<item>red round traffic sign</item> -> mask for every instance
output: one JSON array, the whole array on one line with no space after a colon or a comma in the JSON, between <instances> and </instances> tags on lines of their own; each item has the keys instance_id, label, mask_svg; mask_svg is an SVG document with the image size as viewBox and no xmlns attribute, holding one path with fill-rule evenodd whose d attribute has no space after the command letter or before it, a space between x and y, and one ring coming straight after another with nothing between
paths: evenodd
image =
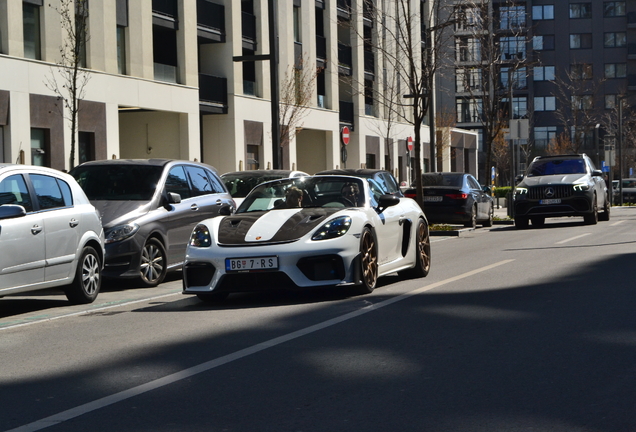
<instances>
[{"instance_id":1,"label":"red round traffic sign","mask_svg":"<svg viewBox=\"0 0 636 432\"><path fill-rule=\"evenodd\" d=\"M407 147L408 151L412 151L413 149L413 139L410 135L407 139Z\"/></svg>"},{"instance_id":2,"label":"red round traffic sign","mask_svg":"<svg viewBox=\"0 0 636 432\"><path fill-rule=\"evenodd\" d=\"M343 144L346 145L349 143L350 137L350 132L348 127L346 126L344 126L341 131L341 135Z\"/></svg>"}]
</instances>

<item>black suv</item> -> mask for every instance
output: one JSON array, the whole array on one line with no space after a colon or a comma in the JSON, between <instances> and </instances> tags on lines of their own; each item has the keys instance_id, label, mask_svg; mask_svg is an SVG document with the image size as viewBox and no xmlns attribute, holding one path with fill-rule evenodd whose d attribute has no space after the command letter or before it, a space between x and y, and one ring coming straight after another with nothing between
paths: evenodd
<instances>
[{"instance_id":1,"label":"black suv","mask_svg":"<svg viewBox=\"0 0 636 432\"><path fill-rule=\"evenodd\" d=\"M539 227L543 226L546 217L583 216L586 224L596 224L598 220L608 221L610 217L610 207L609 192L601 171L596 169L588 156L584 154L544 156L536 157L529 166L526 175L516 187L514 195L514 206L515 226L520 229L526 229L531 220L533 226ZM603 213L598 214L601 208Z\"/></svg>"}]
</instances>

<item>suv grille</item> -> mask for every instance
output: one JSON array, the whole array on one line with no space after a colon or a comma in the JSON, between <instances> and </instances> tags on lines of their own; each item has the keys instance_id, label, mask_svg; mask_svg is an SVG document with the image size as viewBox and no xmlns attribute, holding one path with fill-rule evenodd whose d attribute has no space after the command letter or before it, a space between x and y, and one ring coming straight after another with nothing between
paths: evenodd
<instances>
[{"instance_id":1,"label":"suv grille","mask_svg":"<svg viewBox=\"0 0 636 432\"><path fill-rule=\"evenodd\" d=\"M573 196L573 189L572 185L547 185L545 186L536 186L529 188L528 193L528 198L531 199L537 199L535 200L550 198L567 198Z\"/></svg>"}]
</instances>

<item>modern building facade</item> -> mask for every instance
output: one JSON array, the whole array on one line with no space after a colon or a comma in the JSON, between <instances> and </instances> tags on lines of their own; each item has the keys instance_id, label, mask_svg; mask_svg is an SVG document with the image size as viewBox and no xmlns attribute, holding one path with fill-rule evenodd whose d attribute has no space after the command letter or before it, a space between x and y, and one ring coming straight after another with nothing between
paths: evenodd
<instances>
[{"instance_id":1,"label":"modern building facade","mask_svg":"<svg viewBox=\"0 0 636 432\"><path fill-rule=\"evenodd\" d=\"M480 20L473 11L480 8L490 16L482 22L490 24L480 31L493 33L499 57L492 70L496 71L492 81L496 92L504 93L502 108L511 119L529 119L529 139L518 140L527 153L518 159L517 173L524 169L524 162L534 155L545 154L563 133L569 136L578 151L588 153L599 166L605 160L604 137L616 136L618 127L618 99L624 99L625 122L636 91L636 1L584 0L558 1L554 0L479 0L475 1L454 1L459 18L454 29L454 46L449 51L454 72L439 78L438 109L456 113L457 126L482 133L481 87L478 75L485 72L486 47L480 45L474 27ZM480 172L482 176L491 170L484 165L487 142L480 141ZM625 134L626 155L632 145ZM630 161L624 166L626 175ZM512 93L512 105L508 96Z\"/></svg>"},{"instance_id":2,"label":"modern building facade","mask_svg":"<svg viewBox=\"0 0 636 432\"><path fill-rule=\"evenodd\" d=\"M276 0L279 87L293 85L300 71L307 71L311 79L311 95L277 162L272 141L270 61L262 57L270 52L269 39L268 0L90 0L89 5L86 44L82 65L89 76L81 102L74 166L86 160L112 158L172 158L204 161L222 172L277 166L311 172L340 167L388 168L401 180L410 181L406 140L414 131L409 122L394 122L388 135L383 110L373 95L382 90L382 77L390 67L371 42L380 37L376 9L386 2L359 0ZM66 42L59 12L63 0L0 0L0 161L44 165L64 170L70 168L71 135L67 109L62 116L60 100L46 83L59 78L59 48ZM465 145L476 170L476 144L469 139L455 139L456 145ZM341 131L345 125L350 131L345 155ZM428 157L428 143L424 143L422 155ZM424 129L421 134L425 141L429 135ZM419 7L420 0L409 0Z\"/></svg>"}]
</instances>

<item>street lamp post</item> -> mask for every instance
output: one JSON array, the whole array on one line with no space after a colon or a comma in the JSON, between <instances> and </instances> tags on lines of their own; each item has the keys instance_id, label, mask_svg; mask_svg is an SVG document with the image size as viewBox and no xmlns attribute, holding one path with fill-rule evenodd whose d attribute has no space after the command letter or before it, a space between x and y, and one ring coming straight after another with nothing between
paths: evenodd
<instances>
[{"instance_id":1,"label":"street lamp post","mask_svg":"<svg viewBox=\"0 0 636 432\"><path fill-rule=\"evenodd\" d=\"M619 176L619 205L622 206L623 204L623 161L622 157L623 139L623 101L625 100L625 96L618 96L618 142Z\"/></svg>"}]
</instances>

